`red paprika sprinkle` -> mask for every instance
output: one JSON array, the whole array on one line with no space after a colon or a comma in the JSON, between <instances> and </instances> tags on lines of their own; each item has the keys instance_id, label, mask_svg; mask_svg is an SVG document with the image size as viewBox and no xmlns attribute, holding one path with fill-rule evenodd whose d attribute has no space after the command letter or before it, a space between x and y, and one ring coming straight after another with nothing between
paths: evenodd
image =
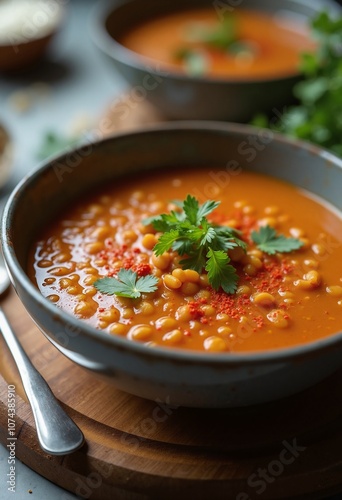
<instances>
[{"instance_id":1,"label":"red paprika sprinkle","mask_svg":"<svg viewBox=\"0 0 342 500\"><path fill-rule=\"evenodd\" d=\"M203 315L204 317L204 312L199 309L196 307L191 307L189 303L190 313L194 320L195 319L200 319Z\"/></svg>"},{"instance_id":2,"label":"red paprika sprinkle","mask_svg":"<svg viewBox=\"0 0 342 500\"><path fill-rule=\"evenodd\" d=\"M128 256L127 258L126 256L123 262L123 267L126 269L131 269L134 264L134 258L132 256Z\"/></svg>"},{"instance_id":3,"label":"red paprika sprinkle","mask_svg":"<svg viewBox=\"0 0 342 500\"><path fill-rule=\"evenodd\" d=\"M188 304L191 316L195 319L201 319L204 315L205 314L201 307L203 304L207 303L206 299L200 299L196 301L190 301Z\"/></svg>"},{"instance_id":4,"label":"red paprika sprinkle","mask_svg":"<svg viewBox=\"0 0 342 500\"><path fill-rule=\"evenodd\" d=\"M140 263L133 266L132 265L132 270L136 272L139 277L145 276L150 274L152 270L150 264L144 263Z\"/></svg>"}]
</instances>

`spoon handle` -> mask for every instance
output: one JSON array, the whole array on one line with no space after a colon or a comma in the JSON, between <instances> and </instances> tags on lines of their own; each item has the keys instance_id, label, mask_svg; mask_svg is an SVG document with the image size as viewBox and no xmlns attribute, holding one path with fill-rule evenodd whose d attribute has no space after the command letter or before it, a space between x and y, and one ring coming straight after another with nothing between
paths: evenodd
<instances>
[{"instance_id":1,"label":"spoon handle","mask_svg":"<svg viewBox=\"0 0 342 500\"><path fill-rule=\"evenodd\" d=\"M31 406L36 426L38 438L42 449L49 454L54 455L61 455L68 454L76 450L82 446L84 439L82 432L65 412L60 405L46 382L40 374L32 364L18 340L9 323L2 309L0 307L0 329L16 363L22 380L23 386Z\"/></svg>"}]
</instances>

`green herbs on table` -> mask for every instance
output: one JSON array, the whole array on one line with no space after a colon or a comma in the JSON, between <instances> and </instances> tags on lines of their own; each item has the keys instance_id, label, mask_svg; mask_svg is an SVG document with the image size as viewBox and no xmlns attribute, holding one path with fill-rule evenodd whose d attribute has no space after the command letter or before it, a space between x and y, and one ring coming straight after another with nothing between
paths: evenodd
<instances>
[{"instance_id":1,"label":"green herbs on table","mask_svg":"<svg viewBox=\"0 0 342 500\"><path fill-rule=\"evenodd\" d=\"M39 160L43 160L48 158L51 156L64 151L74 146L79 142L79 138L63 136L52 131L48 131L43 137L37 156Z\"/></svg>"},{"instance_id":2,"label":"green herbs on table","mask_svg":"<svg viewBox=\"0 0 342 500\"><path fill-rule=\"evenodd\" d=\"M158 257L171 249L183 258L178 262L183 269L192 269L200 273L207 271L209 283L216 290L222 289L227 293L232 294L237 290L238 276L236 268L230 263L229 250L239 247L247 251L247 243L240 238L240 233L236 229L216 224L208 220L207 216L213 212L221 202L209 200L201 205L195 197L188 195L183 202L175 201L176 210L142 220L145 225L151 224L157 232L161 234L158 241L153 250ZM94 286L102 293L133 298L138 298L143 293L154 292L157 288L158 279L154 275L149 275L139 278L136 273L131 270L121 269L116 277L105 277L95 281ZM273 255L277 252L284 253L299 249L302 245L301 241L294 238L288 238L282 235L278 235L273 228L266 226L257 231L252 231L251 238L258 248L269 255Z\"/></svg>"},{"instance_id":3,"label":"green herbs on table","mask_svg":"<svg viewBox=\"0 0 342 500\"><path fill-rule=\"evenodd\" d=\"M174 56L176 60L182 61L187 72L194 76L200 76L206 73L210 66L210 60L208 50L213 49L236 55L242 52L252 54L254 50L250 43L239 40L238 33L238 22L236 16L232 14L227 14L223 19L214 26L210 27L204 23L194 23L190 24L185 35L187 44L176 50Z\"/></svg>"},{"instance_id":4,"label":"green herbs on table","mask_svg":"<svg viewBox=\"0 0 342 500\"><path fill-rule=\"evenodd\" d=\"M268 127L293 137L309 141L332 151L342 157L342 17L330 17L327 12L321 12L311 23L312 34L317 43L317 48L315 52L302 54L300 69L304 78L294 86L293 91L294 97L298 100L298 104L288 107L274 125L273 119L263 115L256 116L252 123L257 126Z\"/></svg>"}]
</instances>

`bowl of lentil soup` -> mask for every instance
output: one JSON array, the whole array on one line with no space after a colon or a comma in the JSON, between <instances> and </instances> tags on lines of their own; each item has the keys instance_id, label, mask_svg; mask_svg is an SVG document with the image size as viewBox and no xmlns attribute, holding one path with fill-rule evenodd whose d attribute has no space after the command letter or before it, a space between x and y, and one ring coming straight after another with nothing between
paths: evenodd
<instances>
[{"instance_id":1,"label":"bowl of lentil soup","mask_svg":"<svg viewBox=\"0 0 342 500\"><path fill-rule=\"evenodd\" d=\"M176 405L200 407L231 407L255 404L284 397L307 388L341 367L342 335L342 277L341 160L316 147L248 126L213 122L182 122L116 135L49 160L20 183L5 206L2 231L4 255L17 292L28 311L43 332L60 351L79 365L105 377L122 390L150 399L166 400Z\"/></svg>"},{"instance_id":2,"label":"bowl of lentil soup","mask_svg":"<svg viewBox=\"0 0 342 500\"><path fill-rule=\"evenodd\" d=\"M147 0L118 0L114 2L103 1L96 6L91 17L91 32L94 43L132 88L130 96L135 105L146 98L166 117L172 119L200 119L248 122L258 112L272 113L293 101L293 86L301 77L299 67L300 53L314 51L315 44L309 30L310 20L326 9L333 15L341 12L336 2L328 0L277 0L243 0L232 5L228 2L213 2L209 0ZM118 109L118 114L124 114L123 110Z\"/></svg>"}]
</instances>

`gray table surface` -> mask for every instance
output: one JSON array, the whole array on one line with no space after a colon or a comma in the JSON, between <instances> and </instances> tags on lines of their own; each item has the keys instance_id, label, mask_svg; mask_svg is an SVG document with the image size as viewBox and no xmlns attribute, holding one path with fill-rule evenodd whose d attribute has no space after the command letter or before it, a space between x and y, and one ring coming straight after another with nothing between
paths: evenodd
<instances>
[{"instance_id":1,"label":"gray table surface","mask_svg":"<svg viewBox=\"0 0 342 500\"><path fill-rule=\"evenodd\" d=\"M15 185L28 172L38 166L37 155L44 135L48 129L66 136L77 118L86 115L92 122L96 120L103 112L126 88L126 84L101 55L90 39L88 25L89 17L95 2L88 0L66 0L61 3L66 4L67 13L62 29L51 47L48 60L40 67L29 74L8 78L0 75L0 120L9 130L14 142L15 150L14 168L9 182L0 192L0 208ZM33 471L16 458L16 490L14 494L7 490L8 450L0 445L0 499L33 500L71 500L77 497L53 484ZM13 92L30 89L33 84L39 82L47 83L50 89L46 98L38 99L29 111L23 114L16 111L11 102ZM329 500L341 500L340 495Z\"/></svg>"},{"instance_id":2,"label":"gray table surface","mask_svg":"<svg viewBox=\"0 0 342 500\"><path fill-rule=\"evenodd\" d=\"M7 127L15 144L15 155L13 172L7 185L0 192L2 206L9 192L24 175L38 165L37 156L44 135L48 129L66 136L81 116L88 117L90 122L95 122L102 115L108 104L116 99L126 88L126 84L101 55L90 38L88 29L89 19L94 3L90 0L62 1L66 6L66 15L62 29L51 46L47 60L38 68L28 74L7 78L0 74L0 122ZM52 484L16 459L16 493L7 491L8 451L0 445L0 500L14 499L66 500L77 497ZM46 97L36 100L31 109L24 113L17 112L13 106L13 92L32 90L32 84L47 83L49 87Z\"/></svg>"}]
</instances>

